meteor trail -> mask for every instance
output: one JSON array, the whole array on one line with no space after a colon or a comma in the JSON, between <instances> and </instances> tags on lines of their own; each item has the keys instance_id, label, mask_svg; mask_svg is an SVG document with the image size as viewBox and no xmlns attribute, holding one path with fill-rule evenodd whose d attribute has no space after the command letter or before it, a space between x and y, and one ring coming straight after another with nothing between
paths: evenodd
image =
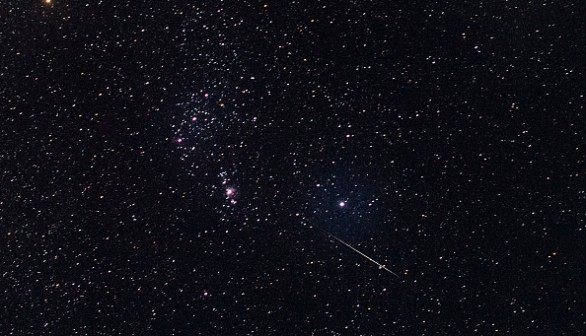
<instances>
[{"instance_id":1,"label":"meteor trail","mask_svg":"<svg viewBox=\"0 0 586 336\"><path fill-rule=\"evenodd\" d=\"M384 265L378 262L372 258L355 248L341 239L329 232L319 227L315 226L316 228L330 236L339 242L353 251L364 257L368 260L375 264L380 268L378 269L382 269L390 273L396 277L400 279L402 279L399 275L389 269Z\"/></svg>"}]
</instances>

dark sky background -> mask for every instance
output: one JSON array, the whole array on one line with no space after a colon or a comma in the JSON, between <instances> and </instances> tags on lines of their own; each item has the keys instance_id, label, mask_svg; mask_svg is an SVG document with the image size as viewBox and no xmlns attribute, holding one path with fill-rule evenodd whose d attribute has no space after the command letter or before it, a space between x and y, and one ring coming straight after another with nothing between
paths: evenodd
<instances>
[{"instance_id":1,"label":"dark sky background","mask_svg":"<svg viewBox=\"0 0 586 336\"><path fill-rule=\"evenodd\" d=\"M584 67L586 36L583 21L586 7L574 1L281 1L115 1L23 0L0 3L0 335L579 335L586 330L586 136ZM340 242L339 238L398 274L397 278Z\"/></svg>"}]
</instances>

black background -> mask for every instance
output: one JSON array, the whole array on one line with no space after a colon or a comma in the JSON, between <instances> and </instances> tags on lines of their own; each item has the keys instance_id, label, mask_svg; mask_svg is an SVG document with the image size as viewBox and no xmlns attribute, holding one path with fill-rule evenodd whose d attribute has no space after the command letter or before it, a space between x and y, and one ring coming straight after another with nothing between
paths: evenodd
<instances>
[{"instance_id":1,"label":"black background","mask_svg":"<svg viewBox=\"0 0 586 336\"><path fill-rule=\"evenodd\" d=\"M584 329L585 176L584 51L583 5L570 2L419 2L347 1L240 2L212 1L194 4L171 1L55 1L12 1L0 6L0 333L8 335L354 335L493 334L538 335L580 334ZM400 275L398 280L317 228L346 241ZM235 196L224 194L227 187L235 188Z\"/></svg>"}]
</instances>

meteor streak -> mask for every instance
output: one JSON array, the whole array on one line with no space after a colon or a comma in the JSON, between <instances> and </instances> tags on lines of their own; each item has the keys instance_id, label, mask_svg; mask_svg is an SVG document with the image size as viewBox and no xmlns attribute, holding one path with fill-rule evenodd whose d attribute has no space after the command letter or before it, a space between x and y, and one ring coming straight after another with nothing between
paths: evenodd
<instances>
[{"instance_id":1,"label":"meteor streak","mask_svg":"<svg viewBox=\"0 0 586 336\"><path fill-rule=\"evenodd\" d=\"M378 266L379 268L384 270L390 273L396 277L400 279L402 279L399 275L389 269L384 265L378 262L372 258L357 249L336 236L329 232L316 226L315 225L316 228L330 236L340 243L352 250Z\"/></svg>"}]
</instances>

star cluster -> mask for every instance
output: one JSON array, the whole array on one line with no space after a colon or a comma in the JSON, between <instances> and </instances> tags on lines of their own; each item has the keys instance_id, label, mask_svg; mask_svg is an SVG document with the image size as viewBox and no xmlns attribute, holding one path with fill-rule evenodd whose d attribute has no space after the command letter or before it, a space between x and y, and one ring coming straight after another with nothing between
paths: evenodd
<instances>
[{"instance_id":1,"label":"star cluster","mask_svg":"<svg viewBox=\"0 0 586 336\"><path fill-rule=\"evenodd\" d=\"M397 335L581 334L585 330L584 273L586 123L584 118L583 13L578 3L537 3L338 1L243 2L99 1L37 0L0 5L0 268L0 334L4 335Z\"/></svg>"}]
</instances>

